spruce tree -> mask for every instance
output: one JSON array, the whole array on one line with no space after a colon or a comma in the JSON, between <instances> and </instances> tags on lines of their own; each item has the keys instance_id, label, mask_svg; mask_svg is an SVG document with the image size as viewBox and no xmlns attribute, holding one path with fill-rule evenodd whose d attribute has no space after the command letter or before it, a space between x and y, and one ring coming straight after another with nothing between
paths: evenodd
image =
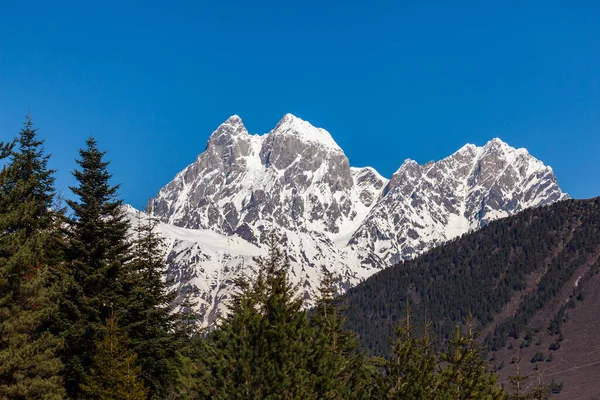
<instances>
[{"instance_id":1,"label":"spruce tree","mask_svg":"<svg viewBox=\"0 0 600 400\"><path fill-rule=\"evenodd\" d=\"M539 363L534 367L535 373L536 371L537 379L536 386L530 390L529 394L533 400L545 400L549 398L551 394L551 390L550 385L547 384L543 378L543 372L540 368Z\"/></svg>"},{"instance_id":2,"label":"spruce tree","mask_svg":"<svg viewBox=\"0 0 600 400\"><path fill-rule=\"evenodd\" d=\"M257 260L257 276L254 280L242 279L237 281L238 292L234 297L230 313L210 335L204 352L207 356L203 368L208 368L210 378L200 389L201 398L228 399L308 399L317 398L308 367L311 354L310 346L314 339L313 331L310 327L306 312L302 310L302 299L297 296L296 288L288 280L289 261L278 247L276 235L272 233L269 237L269 257Z\"/></svg>"},{"instance_id":3,"label":"spruce tree","mask_svg":"<svg viewBox=\"0 0 600 400\"><path fill-rule=\"evenodd\" d=\"M140 378L141 368L137 363L137 354L129 348L129 340L119 327L116 316L113 314L107 319L103 334L96 344L96 350L89 372L85 374L81 388L84 398L103 400L146 400L148 396L148 390Z\"/></svg>"},{"instance_id":4,"label":"spruce tree","mask_svg":"<svg viewBox=\"0 0 600 400\"><path fill-rule=\"evenodd\" d=\"M0 398L13 399L33 398L50 399L60 399L65 395L60 374L62 366L57 354L62 344L61 340L47 329L49 320L53 318L57 310L55 305L57 289L50 278L51 270L59 260L57 250L60 239L57 228L57 214L52 210L54 173L47 165L49 156L44 154L43 141L38 138L29 114L24 126L14 143L0 145L0 157L5 163L0 175Z\"/></svg>"},{"instance_id":5,"label":"spruce tree","mask_svg":"<svg viewBox=\"0 0 600 400\"><path fill-rule=\"evenodd\" d=\"M206 347L204 338L195 337L189 340L193 343L188 343L188 348L194 348L193 355L188 351L186 356L180 352L176 352L176 358L178 366L177 373L175 380L174 393L166 398L174 398L184 400L188 400L197 399L202 387L208 388L216 386L212 383L213 379L210 370L205 365L206 361L210 359L210 355L203 353L202 349Z\"/></svg>"},{"instance_id":6,"label":"spruce tree","mask_svg":"<svg viewBox=\"0 0 600 400\"><path fill-rule=\"evenodd\" d=\"M175 293L169 290L166 282L163 278L166 274L166 267L163 255L163 241L156 232L157 221L149 211L145 216L138 214L136 224L134 228L135 238L132 248L132 260L126 264L125 293L129 293L130 301L124 314L125 326L132 344L132 348L138 355L138 362L142 369L144 381L149 388L152 398L162 398L176 390L173 386L177 378L178 358L176 354L179 343L174 331L178 315L172 312Z\"/></svg>"},{"instance_id":7,"label":"spruce tree","mask_svg":"<svg viewBox=\"0 0 600 400\"><path fill-rule=\"evenodd\" d=\"M396 330L396 342L393 349L393 355L391 359L380 362L383 368L376 381L377 389L377 398L388 399L437 399L439 395L439 376L437 375L439 364L432 346L432 342L429 333L429 324L425 324L420 334L418 327L412 321L412 312L407 303L404 320L400 322Z\"/></svg>"},{"instance_id":8,"label":"spruce tree","mask_svg":"<svg viewBox=\"0 0 600 400\"><path fill-rule=\"evenodd\" d=\"M120 316L125 313L130 298L124 294L123 284L125 276L124 265L129 258L129 244L127 238L129 224L125 217L121 201L118 197L118 187L110 184L111 175L107 170L109 162L103 160L105 153L100 151L94 138L90 137L86 142L86 148L79 151L80 159L75 160L81 169L72 172L79 185L70 188L78 199L66 201L72 210L68 228L67 261L68 291L61 305L61 328L67 344L61 355L65 366L66 387L70 396L77 398L84 373L89 369L95 352L94 344L98 339L103 327L104 322L113 312Z\"/></svg>"},{"instance_id":9,"label":"spruce tree","mask_svg":"<svg viewBox=\"0 0 600 400\"><path fill-rule=\"evenodd\" d=\"M358 353L358 339L356 334L346 330L344 326L345 318L337 296L336 283L332 273L323 266L321 280L315 306L310 320L315 335L309 367L312 376L314 380L315 390L320 399L361 399L367 397L370 387L370 381L373 377L368 365L366 356L362 353Z\"/></svg>"},{"instance_id":10,"label":"spruce tree","mask_svg":"<svg viewBox=\"0 0 600 400\"><path fill-rule=\"evenodd\" d=\"M514 363L515 361L516 374L508 376L508 380L511 385L512 393L508 397L509 400L527 400L532 398L524 389L525 384L529 377L521 373L520 366L521 358L518 352L517 354L513 359Z\"/></svg>"},{"instance_id":11,"label":"spruce tree","mask_svg":"<svg viewBox=\"0 0 600 400\"><path fill-rule=\"evenodd\" d=\"M453 335L448 342L447 352L441 354L441 359L446 365L441 374L441 385L448 398L457 399L470 399L477 398L493 400L506 398L506 393L497 385L497 375L491 371L485 359L483 351L476 343L476 337L472 327L471 318L467 321L468 333L464 335L458 325Z\"/></svg>"},{"instance_id":12,"label":"spruce tree","mask_svg":"<svg viewBox=\"0 0 600 400\"><path fill-rule=\"evenodd\" d=\"M537 382L528 390L524 390L532 385L528 384L529 376L522 374L520 366L521 358L518 352L514 358L516 373L508 377L509 382L511 385L511 393L506 397L510 400L543 400L547 399L552 395L551 386L547 384L543 378L543 372L537 363L534 368L537 378Z\"/></svg>"}]
</instances>

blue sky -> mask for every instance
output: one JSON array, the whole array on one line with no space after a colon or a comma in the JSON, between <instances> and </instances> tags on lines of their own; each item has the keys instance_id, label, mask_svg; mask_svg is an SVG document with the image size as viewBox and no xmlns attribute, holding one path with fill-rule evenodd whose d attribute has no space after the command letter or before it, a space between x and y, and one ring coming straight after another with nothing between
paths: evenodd
<instances>
[{"instance_id":1,"label":"blue sky","mask_svg":"<svg viewBox=\"0 0 600 400\"><path fill-rule=\"evenodd\" d=\"M267 133L287 111L329 130L355 166L371 165L389 178L406 157L422 162L444 158L468 142L481 145L495 136L516 147L523 147L554 168L562 188L578 199L600 195L600 1L491 2L351 1L216 1L128 2L15 2L0 0L0 141L17 134L29 106L52 159L59 189L74 183L70 175L78 149L92 132L112 162L111 168L125 201L140 207L203 150L210 133L231 114L239 114L252 133Z\"/></svg>"}]
</instances>

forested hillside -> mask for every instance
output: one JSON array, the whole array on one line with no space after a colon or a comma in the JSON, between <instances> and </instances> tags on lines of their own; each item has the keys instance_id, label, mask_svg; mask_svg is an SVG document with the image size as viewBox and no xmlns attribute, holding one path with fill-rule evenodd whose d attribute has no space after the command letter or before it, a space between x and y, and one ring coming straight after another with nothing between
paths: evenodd
<instances>
[{"instance_id":1,"label":"forested hillside","mask_svg":"<svg viewBox=\"0 0 600 400\"><path fill-rule=\"evenodd\" d=\"M581 345L567 335L565 326L575 324L568 316L586 310L578 324L585 325L593 324L595 320L587 320L590 315L597 315L600 305L593 294L597 293L600 250L600 198L588 200L568 200L538 209L527 210L515 216L491 223L480 231L465 236L433 250L418 258L382 271L348 292L343 301L347 306L348 327L358 333L363 348L373 354L388 354L389 340L407 303L411 305L417 320L429 319L434 339L440 345L445 341L457 323L461 323L471 314L481 334L481 339L492 352L497 351L497 355L491 357L499 371L509 365L518 348L528 365L548 360L547 367L552 366L552 354L561 355L565 365L576 366L580 361L568 357L574 353L563 349L569 345L573 351ZM590 348L596 345L600 338L596 335L595 342L585 344Z\"/></svg>"}]
</instances>

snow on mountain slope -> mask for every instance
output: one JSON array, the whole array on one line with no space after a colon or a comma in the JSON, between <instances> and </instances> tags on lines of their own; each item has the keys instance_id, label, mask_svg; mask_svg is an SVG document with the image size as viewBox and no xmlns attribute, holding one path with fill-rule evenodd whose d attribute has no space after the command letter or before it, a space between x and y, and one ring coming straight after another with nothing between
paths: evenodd
<instances>
[{"instance_id":1,"label":"snow on mountain slope","mask_svg":"<svg viewBox=\"0 0 600 400\"><path fill-rule=\"evenodd\" d=\"M394 260L410 259L433 247L470 231L481 227L493 220L514 214L526 208L544 205L566 198L559 188L552 169L533 157L524 149L515 149L496 138L481 147L466 145L452 155L436 163L432 162L422 165L407 159L392 177L381 199L349 241L352 246L361 249L360 259L372 262ZM375 260L370 252L377 254Z\"/></svg>"},{"instance_id":2,"label":"snow on mountain slope","mask_svg":"<svg viewBox=\"0 0 600 400\"><path fill-rule=\"evenodd\" d=\"M514 149L496 138L482 147L467 145L443 160L420 165L407 159L389 181L372 168L351 168L347 158L328 132L287 113L273 130L263 135L250 135L238 116L232 116L212 134L203 153L161 190L151 202L153 212L163 223L158 227L168 244L169 278L174 281L181 298L191 297L197 301L204 324L211 324L218 314L224 311L232 280L244 271L248 272L255 256L263 254L267 231L275 230L292 262L291 276L300 283L309 305L323 266L340 276L340 290L344 290L392 263L411 258L436 245L484 225L492 220L513 214L525 208L547 204L564 198L551 169L533 157L524 149Z\"/></svg>"}]
</instances>

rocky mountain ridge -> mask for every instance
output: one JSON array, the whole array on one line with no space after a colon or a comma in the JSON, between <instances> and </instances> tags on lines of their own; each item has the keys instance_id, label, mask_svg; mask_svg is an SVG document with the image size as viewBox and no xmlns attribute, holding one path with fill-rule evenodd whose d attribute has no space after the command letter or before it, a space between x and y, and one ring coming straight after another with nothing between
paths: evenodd
<instances>
[{"instance_id":1,"label":"rocky mountain ridge","mask_svg":"<svg viewBox=\"0 0 600 400\"><path fill-rule=\"evenodd\" d=\"M192 296L206 324L210 324L224 310L234 276L249 272L253 257L264 253L265 233L270 230L276 230L292 262L291 274L301 286L308 301L318 285L322 266L340 277L340 290L343 291L393 263L412 258L448 240L485 225L490 221L514 214L524 209L552 203L567 197L560 189L552 170L523 149L515 149L496 138L481 147L467 145L445 159L422 165L407 159L389 181L371 167L354 168L328 132L287 113L269 134L250 135L239 116L232 116L213 132L203 153L164 187L149 204L153 214L163 222L158 229L166 239L170 277L175 283L181 299Z\"/></svg>"}]
</instances>

